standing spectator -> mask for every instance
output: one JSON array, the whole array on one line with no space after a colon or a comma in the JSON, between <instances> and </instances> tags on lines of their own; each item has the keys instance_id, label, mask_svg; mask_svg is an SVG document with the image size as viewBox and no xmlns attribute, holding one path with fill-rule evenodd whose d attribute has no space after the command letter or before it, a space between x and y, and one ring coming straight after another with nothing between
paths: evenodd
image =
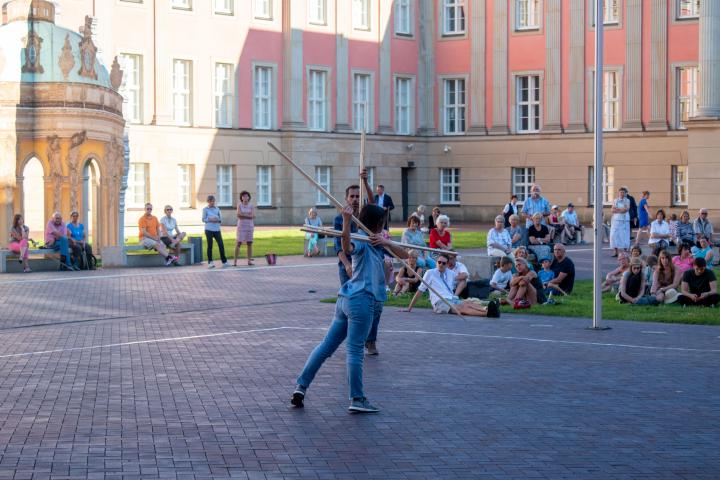
<instances>
[{"instance_id":1,"label":"standing spectator","mask_svg":"<svg viewBox=\"0 0 720 480\"><path fill-rule=\"evenodd\" d=\"M391 221L391 216L390 212L395 208L393 201L390 195L386 194L385 191L384 185L378 184L376 188L376 194L374 197L374 203L381 207L385 210L385 218L384 229L388 229L389 222Z\"/></svg>"},{"instance_id":2,"label":"standing spectator","mask_svg":"<svg viewBox=\"0 0 720 480\"><path fill-rule=\"evenodd\" d=\"M66 225L68 233L69 246L75 259L76 260L72 263L80 268L95 270L95 267L92 262L93 255L91 245L86 242L87 236L84 225L79 222L79 214L76 210L71 213L71 222Z\"/></svg>"},{"instance_id":3,"label":"standing spectator","mask_svg":"<svg viewBox=\"0 0 720 480\"><path fill-rule=\"evenodd\" d=\"M253 206L250 202L251 196L247 190L240 193L240 201L237 207L237 219L236 244L234 254L234 262L233 266L237 266L237 258L243 243L246 243L247 255L247 264L250 266L254 265L252 255L252 248L254 232L254 221L255 215Z\"/></svg>"},{"instance_id":4,"label":"standing spectator","mask_svg":"<svg viewBox=\"0 0 720 480\"><path fill-rule=\"evenodd\" d=\"M556 292L567 295L571 293L574 287L575 273L575 269L574 262L567 256L565 246L561 244L556 244L553 248L554 257L551 264L550 268L554 273L554 278L548 282L548 289L552 292Z\"/></svg>"},{"instance_id":5,"label":"standing spectator","mask_svg":"<svg viewBox=\"0 0 720 480\"><path fill-rule=\"evenodd\" d=\"M650 229L650 237L648 241L649 245L654 247L654 250L665 249L669 247L669 242L671 237L669 224L665 220L665 213L663 209L660 209L656 212L655 219L652 223Z\"/></svg>"},{"instance_id":6,"label":"standing spectator","mask_svg":"<svg viewBox=\"0 0 720 480\"><path fill-rule=\"evenodd\" d=\"M678 274L681 275L688 270L692 269L693 261L691 247L687 244L682 243L678 247L678 256L673 257L672 261Z\"/></svg>"},{"instance_id":7,"label":"standing spectator","mask_svg":"<svg viewBox=\"0 0 720 480\"><path fill-rule=\"evenodd\" d=\"M560 242L564 244L577 240L577 243L582 244L587 243L583 240L584 232L584 228L580 223L573 203L568 203L567 209L562 212L561 217L563 220L564 227Z\"/></svg>"},{"instance_id":8,"label":"standing spectator","mask_svg":"<svg viewBox=\"0 0 720 480\"><path fill-rule=\"evenodd\" d=\"M713 271L706 268L706 261L702 258L696 258L693 263L693 269L685 272L682 277L681 288L681 293L677 301L680 305L703 306L708 306L715 307L720 301L720 296L717 292L717 284L716 277Z\"/></svg>"},{"instance_id":9,"label":"standing spectator","mask_svg":"<svg viewBox=\"0 0 720 480\"><path fill-rule=\"evenodd\" d=\"M161 217L160 221L165 231L165 235L161 237L161 241L165 244L168 249L173 249L175 257L179 257L181 249L181 243L186 236L185 232L180 231L176 219L172 217L173 211L173 207L167 204L164 208L165 216Z\"/></svg>"},{"instance_id":10,"label":"standing spectator","mask_svg":"<svg viewBox=\"0 0 720 480\"><path fill-rule=\"evenodd\" d=\"M693 224L690 220L690 213L686 210L681 213L679 221L677 225L676 236L676 242L678 246L683 243L690 245L695 245L695 233Z\"/></svg>"},{"instance_id":11,"label":"standing spectator","mask_svg":"<svg viewBox=\"0 0 720 480\"><path fill-rule=\"evenodd\" d=\"M627 196L627 191L625 187L621 187L618 191L618 196L613 202L611 210L612 214L610 238L610 247L614 249L614 253L613 257L618 257L620 251L626 251L630 246L630 217L629 213L630 207L630 202Z\"/></svg>"},{"instance_id":12,"label":"standing spectator","mask_svg":"<svg viewBox=\"0 0 720 480\"><path fill-rule=\"evenodd\" d=\"M529 248L533 251L538 259L549 256L550 254L550 249L551 237L549 228L541 223L543 216L539 213L537 213L532 216L533 223L528 229Z\"/></svg>"},{"instance_id":13,"label":"standing spectator","mask_svg":"<svg viewBox=\"0 0 720 480\"><path fill-rule=\"evenodd\" d=\"M162 226L158 220L152 213L153 207L151 203L146 203L145 208L145 214L141 216L138 222L140 244L145 248L149 250L154 250L165 259L165 266L169 266L179 259L169 253L160 238Z\"/></svg>"},{"instance_id":14,"label":"standing spectator","mask_svg":"<svg viewBox=\"0 0 720 480\"><path fill-rule=\"evenodd\" d=\"M418 217L414 215L411 215L407 223L407 227L403 233L401 239L402 243L424 247L426 246L423 233L419 229L420 221ZM420 268L435 268L435 262L427 251L418 250L417 261Z\"/></svg>"},{"instance_id":15,"label":"standing spectator","mask_svg":"<svg viewBox=\"0 0 720 480\"><path fill-rule=\"evenodd\" d=\"M699 214L693 225L695 236L696 234L696 246L700 246L699 243L701 238L705 238L708 242L709 245L713 245L713 241L712 237L714 232L712 223L707 219L708 215L708 211L706 208L702 208L699 210Z\"/></svg>"},{"instance_id":16,"label":"standing spectator","mask_svg":"<svg viewBox=\"0 0 720 480\"><path fill-rule=\"evenodd\" d=\"M648 204L648 200L650 196L650 191L643 191L641 199L638 206L638 225L639 229L637 235L636 244L640 244L641 240L641 236L643 233L649 235L648 227L650 226L650 221L649 219L651 215L650 208Z\"/></svg>"},{"instance_id":17,"label":"standing spectator","mask_svg":"<svg viewBox=\"0 0 720 480\"><path fill-rule=\"evenodd\" d=\"M67 230L66 226L62 220L62 216L60 212L55 212L52 219L48 223L45 230L45 247L60 252L61 258L61 269L66 270L80 270L71 263L71 257L69 253L69 240L67 236Z\"/></svg>"},{"instance_id":18,"label":"standing spectator","mask_svg":"<svg viewBox=\"0 0 720 480\"><path fill-rule=\"evenodd\" d=\"M207 206L203 208L202 215L202 220L205 226L205 234L207 242L207 246L208 268L215 268L212 257L213 247L213 240L217 241L223 269L229 265L225 254L224 245L221 233L221 229L222 219L220 210L215 204L215 198L212 194L207 197Z\"/></svg>"},{"instance_id":19,"label":"standing spectator","mask_svg":"<svg viewBox=\"0 0 720 480\"><path fill-rule=\"evenodd\" d=\"M677 289L680 282L680 276L676 272L675 267L667 250L662 250L659 254L658 265L654 272L653 277L651 293L655 297L658 302L667 303L674 303L678 294Z\"/></svg>"},{"instance_id":20,"label":"standing spectator","mask_svg":"<svg viewBox=\"0 0 720 480\"><path fill-rule=\"evenodd\" d=\"M534 305L538 303L544 303L545 299L542 293L542 286L536 273L529 269L527 261L523 259L516 259L516 264L517 272L511 280L509 286L510 290L507 299L512 304L519 308Z\"/></svg>"},{"instance_id":21,"label":"standing spectator","mask_svg":"<svg viewBox=\"0 0 720 480\"><path fill-rule=\"evenodd\" d=\"M441 211L439 206L435 206L432 210L431 214L428 218L428 231L430 231L434 228L436 228L436 222L437 218L441 215Z\"/></svg>"},{"instance_id":22,"label":"standing spectator","mask_svg":"<svg viewBox=\"0 0 720 480\"><path fill-rule=\"evenodd\" d=\"M513 248L521 246L527 246L528 244L527 230L524 226L520 225L520 220L518 215L512 215L510 218L510 227L506 228L511 238L511 244Z\"/></svg>"},{"instance_id":23,"label":"standing spectator","mask_svg":"<svg viewBox=\"0 0 720 480\"><path fill-rule=\"evenodd\" d=\"M407 264L410 268L409 269L404 265L400 268L396 276L396 285L393 294L395 296L409 292L415 293L420 285L423 272L423 270L417 262L418 258L418 250L411 249L407 251L408 255ZM415 274L410 273L411 268L415 273Z\"/></svg>"},{"instance_id":24,"label":"standing spectator","mask_svg":"<svg viewBox=\"0 0 720 480\"><path fill-rule=\"evenodd\" d=\"M502 215L498 215L495 219L495 227L489 230L487 238L487 252L488 256L492 256L503 257L511 253L512 249L512 240L508 231L503 227L504 219Z\"/></svg>"},{"instance_id":25,"label":"standing spectator","mask_svg":"<svg viewBox=\"0 0 720 480\"><path fill-rule=\"evenodd\" d=\"M538 213L541 214L541 223L546 226L546 217L549 217L550 213L550 205L548 201L541 196L541 187L537 184L533 184L531 188L531 196L525 200L522 210L522 213L526 222L525 226L529 229L533 222L533 216Z\"/></svg>"},{"instance_id":26,"label":"standing spectator","mask_svg":"<svg viewBox=\"0 0 720 480\"><path fill-rule=\"evenodd\" d=\"M712 247L709 244L707 240L704 237L700 239L700 247L691 246L691 251L694 258L705 258L707 265L712 265L714 254Z\"/></svg>"},{"instance_id":27,"label":"standing spectator","mask_svg":"<svg viewBox=\"0 0 720 480\"><path fill-rule=\"evenodd\" d=\"M29 255L29 247L28 242L30 241L29 234L29 228L24 224L24 220L22 214L15 214L13 220L13 225L10 231L10 241L8 247L14 253L18 254L19 260L23 266L23 272L27 273L31 272L28 261Z\"/></svg>"},{"instance_id":28,"label":"standing spectator","mask_svg":"<svg viewBox=\"0 0 720 480\"><path fill-rule=\"evenodd\" d=\"M645 289L645 277L643 273L643 264L642 260L636 258L631 261L629 270L624 273L621 280L617 300L621 303L639 304L644 295Z\"/></svg>"},{"instance_id":29,"label":"standing spectator","mask_svg":"<svg viewBox=\"0 0 720 480\"><path fill-rule=\"evenodd\" d=\"M451 234L447 229L450 223L449 217L446 215L440 215L437 219L437 226L430 231L430 247L433 248L448 250L452 250Z\"/></svg>"},{"instance_id":30,"label":"standing spectator","mask_svg":"<svg viewBox=\"0 0 720 480\"><path fill-rule=\"evenodd\" d=\"M307 232L305 235L307 242L306 250L304 256L310 257L318 255L319 251L318 243L320 238L318 233ZM322 221L318 214L316 207L311 207L308 212L308 214L304 221L304 225L318 228L322 228Z\"/></svg>"},{"instance_id":31,"label":"standing spectator","mask_svg":"<svg viewBox=\"0 0 720 480\"><path fill-rule=\"evenodd\" d=\"M624 186L626 192L626 196L630 203L629 209L628 211L630 223L630 229L637 228L638 222L638 213L637 204L635 198L629 193L628 187ZM629 241L631 241L633 237L629 236Z\"/></svg>"},{"instance_id":32,"label":"standing spectator","mask_svg":"<svg viewBox=\"0 0 720 480\"><path fill-rule=\"evenodd\" d=\"M513 215L518 215L518 207L517 205L518 199L517 195L513 194L510 199L510 202L506 204L503 210L502 215L504 218L504 224L505 228L510 227L510 217Z\"/></svg>"},{"instance_id":33,"label":"standing spectator","mask_svg":"<svg viewBox=\"0 0 720 480\"><path fill-rule=\"evenodd\" d=\"M352 276L352 260L343 252L340 237L335 237L335 252L338 259L338 273L341 286L349 280ZM358 217L360 209L360 186L355 184L345 188L345 196L346 204L353 206L353 216ZM360 171L360 176L367 195L368 203L373 205L373 193L367 179L367 171L364 169ZM338 214L334 219L334 229L342 232L344 223L343 214ZM358 228L354 221L350 220L350 233L357 233Z\"/></svg>"}]
</instances>

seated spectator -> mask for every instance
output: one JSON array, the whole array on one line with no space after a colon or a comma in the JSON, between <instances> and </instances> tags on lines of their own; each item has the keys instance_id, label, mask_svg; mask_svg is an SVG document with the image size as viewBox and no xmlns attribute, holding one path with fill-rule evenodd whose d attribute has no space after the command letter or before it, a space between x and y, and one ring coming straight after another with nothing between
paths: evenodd
<instances>
[{"instance_id":1,"label":"seated spectator","mask_svg":"<svg viewBox=\"0 0 720 480\"><path fill-rule=\"evenodd\" d=\"M656 213L656 219L650 224L650 237L648 241L648 245L652 246L655 251L668 248L671 237L669 224L665 219L665 213L663 209L659 209Z\"/></svg>"},{"instance_id":2,"label":"seated spectator","mask_svg":"<svg viewBox=\"0 0 720 480\"><path fill-rule=\"evenodd\" d=\"M674 213L672 213L669 218L668 222L670 230L670 246L677 246L676 240L677 236L678 216Z\"/></svg>"},{"instance_id":3,"label":"seated spectator","mask_svg":"<svg viewBox=\"0 0 720 480\"><path fill-rule=\"evenodd\" d=\"M419 221L419 227L420 231L427 234L429 230L425 224L426 216L426 209L425 205L419 205L415 211L410 215L417 217Z\"/></svg>"},{"instance_id":4,"label":"seated spectator","mask_svg":"<svg viewBox=\"0 0 720 480\"><path fill-rule=\"evenodd\" d=\"M643 262L639 258L635 258L630 263L629 271L624 272L620 283L619 292L616 298L621 303L639 304L645 293L645 276L643 272Z\"/></svg>"},{"instance_id":5,"label":"seated spectator","mask_svg":"<svg viewBox=\"0 0 720 480\"><path fill-rule=\"evenodd\" d=\"M538 277L544 289L547 289L549 282L555 278L555 275L551 268L551 259L547 257L540 258L540 264L541 268L538 272Z\"/></svg>"},{"instance_id":6,"label":"seated spectator","mask_svg":"<svg viewBox=\"0 0 720 480\"><path fill-rule=\"evenodd\" d=\"M552 205L550 212L550 216L548 218L547 223L550 230L551 238L552 242L556 241L562 235L564 228L563 220L560 214L558 205Z\"/></svg>"},{"instance_id":7,"label":"seated spectator","mask_svg":"<svg viewBox=\"0 0 720 480\"><path fill-rule=\"evenodd\" d=\"M569 295L572 291L574 287L575 273L575 269L574 262L567 256L565 246L561 244L556 244L553 248L553 253L554 257L550 267L554 274L554 278L548 282L547 289L554 294L558 294Z\"/></svg>"},{"instance_id":8,"label":"seated spectator","mask_svg":"<svg viewBox=\"0 0 720 480\"><path fill-rule=\"evenodd\" d=\"M454 288L454 292L456 296L460 297L462 292L467 288L469 276L469 272L466 266L462 263L458 261L457 255L448 255L448 270L453 272L455 275Z\"/></svg>"},{"instance_id":9,"label":"seated spectator","mask_svg":"<svg viewBox=\"0 0 720 480\"><path fill-rule=\"evenodd\" d=\"M709 244L707 240L704 237L699 240L700 248L695 246L691 247L691 252L694 258L705 258L707 265L712 265L713 261L714 254L713 249Z\"/></svg>"},{"instance_id":10,"label":"seated spectator","mask_svg":"<svg viewBox=\"0 0 720 480\"><path fill-rule=\"evenodd\" d=\"M630 260L627 252L621 251L618 255L618 267L607 274L602 286L602 292L607 292L612 291L613 287L618 286L623 275L629 268Z\"/></svg>"},{"instance_id":11,"label":"seated spectator","mask_svg":"<svg viewBox=\"0 0 720 480\"><path fill-rule=\"evenodd\" d=\"M561 243L565 244L574 243L583 244L587 243L583 240L584 228L580 223L573 203L568 203L567 209L562 212L561 216L564 228L560 240Z\"/></svg>"},{"instance_id":12,"label":"seated spectator","mask_svg":"<svg viewBox=\"0 0 720 480\"><path fill-rule=\"evenodd\" d=\"M495 224L494 228L490 229L487 236L487 252L488 256L502 257L511 253L512 249L512 241L509 233L504 227L504 219L502 215L498 215L495 219Z\"/></svg>"},{"instance_id":13,"label":"seated spectator","mask_svg":"<svg viewBox=\"0 0 720 480\"><path fill-rule=\"evenodd\" d=\"M13 220L13 226L10 232L9 250L18 255L19 262L23 264L23 272L28 273L32 271L29 266L28 260L29 258L29 247L28 242L30 241L29 234L29 228L24 224L24 220L22 214L15 214Z\"/></svg>"},{"instance_id":14,"label":"seated spectator","mask_svg":"<svg viewBox=\"0 0 720 480\"><path fill-rule=\"evenodd\" d=\"M316 256L320 253L318 244L320 237L318 233L306 232L305 237L307 241L306 249L303 255L309 257ZM304 221L304 225L318 228L322 228L322 221L318 214L317 208L313 207L309 209L308 214Z\"/></svg>"},{"instance_id":15,"label":"seated spectator","mask_svg":"<svg viewBox=\"0 0 720 480\"><path fill-rule=\"evenodd\" d=\"M501 304L508 304L507 297L509 290L509 284L512 277L513 260L509 257L506 256L501 259L499 268L496 269L491 279L490 284L491 289L490 298L498 298Z\"/></svg>"},{"instance_id":16,"label":"seated spectator","mask_svg":"<svg viewBox=\"0 0 720 480\"><path fill-rule=\"evenodd\" d=\"M708 306L715 307L720 301L720 296L717 292L717 284L716 277L713 271L707 268L706 260L702 258L696 258L693 262L693 269L685 272L682 277L681 286L681 293L677 300L678 303L684 306L688 305L695 306Z\"/></svg>"},{"instance_id":17,"label":"seated spectator","mask_svg":"<svg viewBox=\"0 0 720 480\"><path fill-rule=\"evenodd\" d=\"M163 229L161 240L168 249L174 250L174 256L179 257L181 248L181 243L186 236L186 233L179 230L176 219L172 217L173 207L167 204L164 209L166 215L160 219Z\"/></svg>"},{"instance_id":18,"label":"seated spectator","mask_svg":"<svg viewBox=\"0 0 720 480\"><path fill-rule=\"evenodd\" d=\"M542 287L536 273L528 268L528 263L525 259L519 258L516 262L517 273L512 278L509 285L510 289L507 300L517 308L525 308L540 303L544 303L545 299L542 291Z\"/></svg>"},{"instance_id":19,"label":"seated spectator","mask_svg":"<svg viewBox=\"0 0 720 480\"><path fill-rule=\"evenodd\" d=\"M658 257L654 255L648 255L644 263L644 273L646 281L646 295L650 295L653 285L653 275L658 263Z\"/></svg>"},{"instance_id":20,"label":"seated spectator","mask_svg":"<svg viewBox=\"0 0 720 480\"><path fill-rule=\"evenodd\" d=\"M385 275L386 291L391 293L391 286L393 282L394 278L394 272L393 257L385 253L383 258ZM384 239L391 240L391 236L389 231L383 228L380 232Z\"/></svg>"},{"instance_id":21,"label":"seated spectator","mask_svg":"<svg viewBox=\"0 0 720 480\"><path fill-rule=\"evenodd\" d=\"M149 250L154 250L165 259L165 265L170 266L179 259L169 253L160 238L160 231L162 227L156 216L152 215L153 206L148 202L145 206L145 214L141 216L138 222L140 244L145 248Z\"/></svg>"},{"instance_id":22,"label":"seated spectator","mask_svg":"<svg viewBox=\"0 0 720 480\"><path fill-rule=\"evenodd\" d=\"M534 271L534 268L532 264L529 260L529 255L527 250L524 246L520 246L514 250L513 255L514 264L516 264L518 259L520 258L524 259L527 263L529 268ZM515 267L513 267L513 275L517 271Z\"/></svg>"},{"instance_id":23,"label":"seated spectator","mask_svg":"<svg viewBox=\"0 0 720 480\"><path fill-rule=\"evenodd\" d=\"M541 258L550 256L550 245L551 241L550 230L546 225L542 224L543 216L539 213L535 213L532 217L532 223L528 229L529 248L534 252L537 258Z\"/></svg>"},{"instance_id":24,"label":"seated spectator","mask_svg":"<svg viewBox=\"0 0 720 480\"><path fill-rule=\"evenodd\" d=\"M713 241L712 237L714 232L712 223L708 219L708 210L705 208L700 208L698 218L694 221L693 226L695 237L696 246L699 246L699 242L701 238L705 238L708 242L709 245L713 245Z\"/></svg>"},{"instance_id":25,"label":"seated spectator","mask_svg":"<svg viewBox=\"0 0 720 480\"><path fill-rule=\"evenodd\" d=\"M432 209L431 214L428 218L428 232L435 228L436 228L436 219L441 215L441 211L439 206L436 206Z\"/></svg>"},{"instance_id":26,"label":"seated spectator","mask_svg":"<svg viewBox=\"0 0 720 480\"><path fill-rule=\"evenodd\" d=\"M681 213L679 221L677 225L676 230L675 242L679 245L683 243L694 245L695 243L695 234L693 225L690 219L690 213L686 210Z\"/></svg>"},{"instance_id":27,"label":"seated spectator","mask_svg":"<svg viewBox=\"0 0 720 480\"><path fill-rule=\"evenodd\" d=\"M404 311L411 312L413 307L420 295L428 289L427 284L436 292L430 291L430 301L433 307L433 311L438 314L455 313L442 299L453 305L461 315L488 317L499 317L499 309L497 304L493 301L485 304L471 300L461 300L455 296L451 286L454 282L455 273L447 269L448 261L447 256L441 254L437 258L437 267L426 271L423 277L424 283L419 286L408 307Z\"/></svg>"},{"instance_id":28,"label":"seated spectator","mask_svg":"<svg viewBox=\"0 0 720 480\"><path fill-rule=\"evenodd\" d=\"M72 265L69 250L69 240L67 234L67 228L62 220L62 216L60 212L55 212L52 219L48 223L45 230L45 247L60 252L61 263L60 268L63 270L80 270L76 266Z\"/></svg>"},{"instance_id":29,"label":"seated spectator","mask_svg":"<svg viewBox=\"0 0 720 480\"><path fill-rule=\"evenodd\" d=\"M642 261L642 251L640 246L636 244L631 247L630 252L630 258L631 262L634 258L640 258Z\"/></svg>"},{"instance_id":30,"label":"seated spectator","mask_svg":"<svg viewBox=\"0 0 720 480\"><path fill-rule=\"evenodd\" d=\"M672 261L674 265L676 270L681 274L693 268L693 259L692 255L691 248L688 244L683 243L678 246L678 255L674 257Z\"/></svg>"},{"instance_id":31,"label":"seated spectator","mask_svg":"<svg viewBox=\"0 0 720 480\"><path fill-rule=\"evenodd\" d=\"M527 246L528 244L527 231L525 227L520 224L520 219L518 215L512 215L509 220L511 225L506 229L509 234L511 238L511 245L513 249L520 246Z\"/></svg>"},{"instance_id":32,"label":"seated spectator","mask_svg":"<svg viewBox=\"0 0 720 480\"><path fill-rule=\"evenodd\" d=\"M405 265L401 266L395 278L396 282L395 288L393 294L395 295L404 294L408 292L416 292L421 282L421 278L423 274L423 270L418 263L418 251L413 249L408 251L408 258L405 260L408 265L415 273L413 275Z\"/></svg>"},{"instance_id":33,"label":"seated spectator","mask_svg":"<svg viewBox=\"0 0 720 480\"><path fill-rule=\"evenodd\" d=\"M510 226L510 217L513 215L519 215L519 210L517 204L518 200L518 196L514 194L510 198L510 202L503 207L502 215L504 222L504 227L507 228Z\"/></svg>"},{"instance_id":34,"label":"seated spectator","mask_svg":"<svg viewBox=\"0 0 720 480\"><path fill-rule=\"evenodd\" d=\"M436 227L430 230L430 247L433 248L448 250L452 250L451 234L447 229L450 223L449 217L446 215L439 215L436 220Z\"/></svg>"},{"instance_id":35,"label":"seated spectator","mask_svg":"<svg viewBox=\"0 0 720 480\"><path fill-rule=\"evenodd\" d=\"M408 218L407 227L403 233L401 239L402 243L424 247L426 246L424 236L419 227L420 225L419 217L412 215ZM418 266L424 269L435 268L435 262L428 251L419 250L417 258Z\"/></svg>"},{"instance_id":36,"label":"seated spectator","mask_svg":"<svg viewBox=\"0 0 720 480\"><path fill-rule=\"evenodd\" d=\"M94 270L95 266L92 260L93 256L91 245L87 243L85 228L83 224L79 222L79 214L76 210L71 213L71 222L66 225L69 236L69 245L74 259L72 263L80 268Z\"/></svg>"},{"instance_id":37,"label":"seated spectator","mask_svg":"<svg viewBox=\"0 0 720 480\"><path fill-rule=\"evenodd\" d=\"M678 293L677 291L680 281L680 275L677 275L675 268L670 255L666 250L662 250L659 255L657 268L654 269L652 283L651 294L655 296L656 300L661 303L672 303L676 301Z\"/></svg>"}]
</instances>

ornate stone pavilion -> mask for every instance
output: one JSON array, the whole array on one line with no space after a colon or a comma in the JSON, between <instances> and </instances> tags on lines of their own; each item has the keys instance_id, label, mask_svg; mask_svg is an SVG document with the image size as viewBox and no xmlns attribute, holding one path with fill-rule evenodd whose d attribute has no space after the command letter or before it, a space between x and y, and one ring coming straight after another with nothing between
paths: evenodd
<instances>
[{"instance_id":1,"label":"ornate stone pavilion","mask_svg":"<svg viewBox=\"0 0 720 480\"><path fill-rule=\"evenodd\" d=\"M14 214L23 213L32 231L41 231L54 211L60 211L66 220L73 209L79 211L97 251L106 246L119 245L120 191L125 168L124 164L122 98L117 92L122 80L122 73L116 59L110 71L98 60L89 17L79 33L55 25L55 8L52 2L43 0L14 0L3 3L0 31L0 233L0 244L5 242Z\"/></svg>"}]
</instances>

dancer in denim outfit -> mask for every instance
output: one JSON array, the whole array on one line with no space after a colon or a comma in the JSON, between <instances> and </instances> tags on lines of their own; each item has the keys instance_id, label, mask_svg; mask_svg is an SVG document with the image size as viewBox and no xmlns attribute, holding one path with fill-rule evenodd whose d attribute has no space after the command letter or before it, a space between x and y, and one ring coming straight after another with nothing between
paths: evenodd
<instances>
[{"instance_id":1,"label":"dancer in denim outfit","mask_svg":"<svg viewBox=\"0 0 720 480\"><path fill-rule=\"evenodd\" d=\"M359 220L374 233L370 237L370 242L350 241L350 226L354 207L350 204L343 209L342 251L352 258L352 276L349 281L343 284L338 294L334 319L323 341L312 351L297 381L297 386L292 396L291 403L297 407L302 407L307 389L325 360L329 358L347 337L347 372L351 402L348 410L352 412L373 413L380 410L369 403L363 392L363 376L364 346L375 317L379 318L386 297L384 263L384 250L389 249L402 258L407 258L406 250L395 246L380 234L383 226L385 215L384 209L374 205L367 205L360 211Z\"/></svg>"}]
</instances>

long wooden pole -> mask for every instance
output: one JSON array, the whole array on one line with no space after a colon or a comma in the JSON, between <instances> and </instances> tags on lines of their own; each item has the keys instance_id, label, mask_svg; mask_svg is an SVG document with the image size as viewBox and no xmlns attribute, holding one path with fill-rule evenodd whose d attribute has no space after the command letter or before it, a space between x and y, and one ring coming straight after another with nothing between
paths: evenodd
<instances>
[{"instance_id":1,"label":"long wooden pole","mask_svg":"<svg viewBox=\"0 0 720 480\"><path fill-rule=\"evenodd\" d=\"M267 141L268 146L274 150L304 177L323 193L340 211L345 207L313 178L308 174L289 157L271 142ZM385 250L395 258L400 261L407 271L420 278L421 282L433 293L445 303L455 313L460 317L465 318L458 309L456 305L452 303L442 296L410 267L406 262L390 249ZM371 231L353 215L352 219L358 226L362 230L369 235L376 233Z\"/></svg>"},{"instance_id":2,"label":"long wooden pole","mask_svg":"<svg viewBox=\"0 0 720 480\"><path fill-rule=\"evenodd\" d=\"M360 138L360 151L359 164L361 173L365 166L365 152L366 142L367 120L367 103L363 104L364 113L363 117L364 119L363 126L362 126ZM365 194L364 182L362 178L361 179L360 185L361 183L359 202L361 209L364 203L363 199Z\"/></svg>"}]
</instances>

